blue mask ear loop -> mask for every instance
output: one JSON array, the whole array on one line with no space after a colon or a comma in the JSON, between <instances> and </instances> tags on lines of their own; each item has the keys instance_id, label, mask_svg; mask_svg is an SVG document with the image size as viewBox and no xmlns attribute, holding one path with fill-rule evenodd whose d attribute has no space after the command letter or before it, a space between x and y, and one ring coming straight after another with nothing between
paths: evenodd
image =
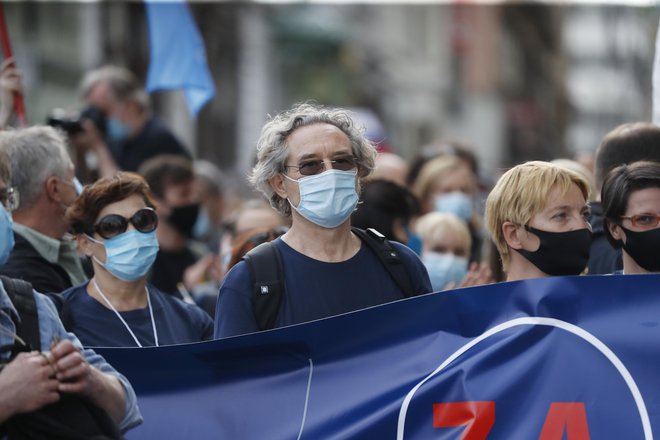
<instances>
[{"instance_id":1,"label":"blue mask ear loop","mask_svg":"<svg viewBox=\"0 0 660 440\"><path fill-rule=\"evenodd\" d=\"M79 197L82 193L84 188L82 184L78 179L77 176L76 178L75 176L73 181L77 197L78 195Z\"/></svg>"},{"instance_id":2,"label":"blue mask ear loop","mask_svg":"<svg viewBox=\"0 0 660 440\"><path fill-rule=\"evenodd\" d=\"M281 173L283 177L298 184L299 194L299 198L300 196L300 192L299 179L294 179L288 176L284 173ZM286 199L291 207L293 209L297 212L299 212L296 206L295 207L289 198L288 196Z\"/></svg>"},{"instance_id":3,"label":"blue mask ear loop","mask_svg":"<svg viewBox=\"0 0 660 440\"><path fill-rule=\"evenodd\" d=\"M101 245L105 248L105 246L104 242L97 240L89 235L85 234L88 240L92 241L94 243ZM107 270L105 263L101 262L95 255L92 255L92 259L97 263Z\"/></svg>"}]
</instances>

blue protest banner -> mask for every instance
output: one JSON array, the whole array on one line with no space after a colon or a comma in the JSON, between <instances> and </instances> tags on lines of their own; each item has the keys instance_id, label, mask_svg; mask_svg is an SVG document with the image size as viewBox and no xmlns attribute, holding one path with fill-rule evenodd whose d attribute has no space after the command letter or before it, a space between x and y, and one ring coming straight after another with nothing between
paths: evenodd
<instances>
[{"instance_id":1,"label":"blue protest banner","mask_svg":"<svg viewBox=\"0 0 660 440\"><path fill-rule=\"evenodd\" d=\"M183 89L185 94L190 111L195 116L207 101L215 95L215 87L208 68L205 50L203 41L185 0L145 0L146 11L149 26L150 62L147 78L146 89L150 92L163 89Z\"/></svg>"},{"instance_id":2,"label":"blue protest banner","mask_svg":"<svg viewBox=\"0 0 660 440\"><path fill-rule=\"evenodd\" d=\"M126 435L130 439L193 438L278 439L538 439L542 440L623 439L652 439L660 424L660 288L660 275L622 276L558 277L476 287L426 295L306 324L266 332L196 344L142 349L102 349L98 351L130 379L136 390L146 423Z\"/></svg>"}]
</instances>

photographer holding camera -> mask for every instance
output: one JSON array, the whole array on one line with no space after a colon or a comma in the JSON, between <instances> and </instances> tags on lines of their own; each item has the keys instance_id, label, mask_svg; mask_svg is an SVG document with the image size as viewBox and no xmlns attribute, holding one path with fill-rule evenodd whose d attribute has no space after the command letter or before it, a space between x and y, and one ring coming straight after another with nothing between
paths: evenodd
<instances>
[{"instance_id":1,"label":"photographer holding camera","mask_svg":"<svg viewBox=\"0 0 660 440\"><path fill-rule=\"evenodd\" d=\"M141 87L133 74L124 68L113 66L106 66L87 73L81 83L81 93L85 102L89 107L81 113L80 124L82 131L77 133L68 132L73 145L82 150L95 152L97 160L99 177L113 175L117 170L136 171L144 161L159 154L174 154L191 158L190 154L165 125L152 115L148 95Z\"/></svg>"}]
</instances>

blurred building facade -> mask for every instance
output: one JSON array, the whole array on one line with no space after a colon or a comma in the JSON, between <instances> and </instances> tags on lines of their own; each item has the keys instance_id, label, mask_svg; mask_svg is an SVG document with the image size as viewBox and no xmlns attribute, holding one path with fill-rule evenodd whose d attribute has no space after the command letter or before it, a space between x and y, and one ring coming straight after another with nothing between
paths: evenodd
<instances>
[{"instance_id":1,"label":"blurred building facade","mask_svg":"<svg viewBox=\"0 0 660 440\"><path fill-rule=\"evenodd\" d=\"M152 95L155 112L162 116L198 157L211 160L230 173L242 177L254 161L255 143L266 116L304 100L367 110L379 118L382 126L377 135L392 150L411 160L426 145L442 139L460 139L475 149L485 170L492 172L524 160L557 158L594 150L603 134L621 122L651 118L651 72L658 13L654 9L616 6L563 6L543 4L489 5L448 4L428 5L349 4L345 5L229 3L190 3L204 40L218 94L192 121L180 93L160 92ZM149 53L144 5L137 2L73 3L21 2L4 5L17 63L24 70L28 89L26 101L31 123L43 122L51 108L78 106L77 84L85 71L108 62L127 66L143 79L147 76Z\"/></svg>"}]
</instances>

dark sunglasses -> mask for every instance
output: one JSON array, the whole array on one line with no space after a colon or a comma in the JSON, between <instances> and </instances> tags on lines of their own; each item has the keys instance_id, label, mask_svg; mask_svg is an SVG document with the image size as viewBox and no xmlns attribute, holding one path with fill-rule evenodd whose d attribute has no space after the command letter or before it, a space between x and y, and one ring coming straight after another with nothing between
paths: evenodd
<instances>
[{"instance_id":1,"label":"dark sunglasses","mask_svg":"<svg viewBox=\"0 0 660 440\"><path fill-rule=\"evenodd\" d=\"M267 231L253 235L247 240L255 246L257 246L266 242L271 241L283 235L288 231L288 227L277 227Z\"/></svg>"},{"instance_id":2,"label":"dark sunglasses","mask_svg":"<svg viewBox=\"0 0 660 440\"><path fill-rule=\"evenodd\" d=\"M307 160L309 161L304 161L298 165L285 165L285 168L296 168L301 175L308 176L315 175L323 172L327 169L324 160ZM349 171L353 170L357 167L357 163L353 157L347 157L343 158L339 158L329 161L333 169L344 171Z\"/></svg>"},{"instance_id":3,"label":"dark sunglasses","mask_svg":"<svg viewBox=\"0 0 660 440\"><path fill-rule=\"evenodd\" d=\"M93 230L105 239L110 239L126 231L129 223L133 225L137 231L144 233L149 233L155 230L158 225L158 217L154 209L147 207L139 210L128 219L117 214L111 214L103 217L94 225Z\"/></svg>"}]
</instances>

